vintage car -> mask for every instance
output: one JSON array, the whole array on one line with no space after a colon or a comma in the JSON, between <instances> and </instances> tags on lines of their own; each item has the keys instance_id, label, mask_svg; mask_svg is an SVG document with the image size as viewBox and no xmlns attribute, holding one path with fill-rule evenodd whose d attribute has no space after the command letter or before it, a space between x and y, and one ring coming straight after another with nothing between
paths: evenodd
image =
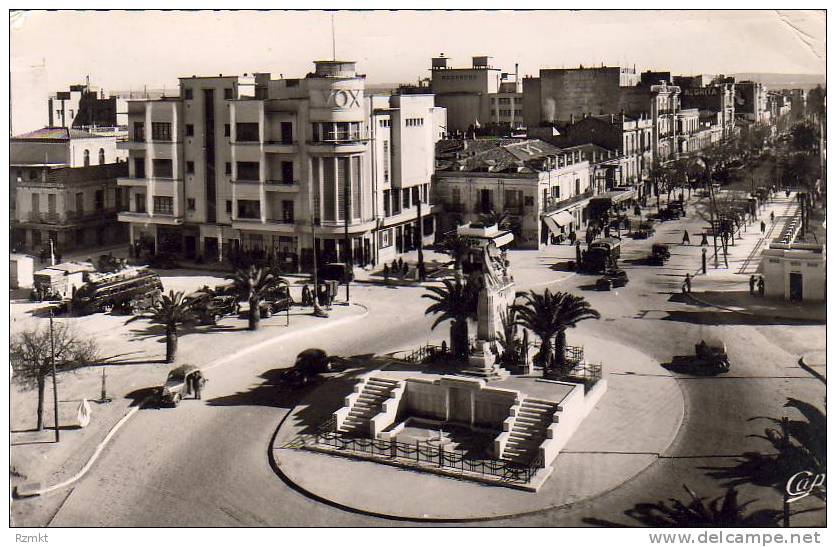
<instances>
[{"instance_id":1,"label":"vintage car","mask_svg":"<svg viewBox=\"0 0 836 547\"><path fill-rule=\"evenodd\" d=\"M196 292L195 303L192 309L200 324L204 325L213 324L225 316L232 315L238 315L240 312L240 304L236 296L229 295L213 296L209 294L202 295Z\"/></svg>"},{"instance_id":2,"label":"vintage car","mask_svg":"<svg viewBox=\"0 0 836 547\"><path fill-rule=\"evenodd\" d=\"M320 374L345 370L345 362L334 358L328 355L324 350L313 348L309 348L299 353L296 358L294 366L283 371L279 379L282 385L289 388L302 387L318 380Z\"/></svg>"},{"instance_id":3,"label":"vintage car","mask_svg":"<svg viewBox=\"0 0 836 547\"><path fill-rule=\"evenodd\" d=\"M177 367L169 372L165 384L160 388L159 399L160 405L165 405L176 406L187 395L192 395L191 382L193 376L196 374L202 383L207 381L203 376L199 368L195 366L186 364Z\"/></svg>"},{"instance_id":4,"label":"vintage car","mask_svg":"<svg viewBox=\"0 0 836 547\"><path fill-rule=\"evenodd\" d=\"M695 347L696 360L699 365L720 373L728 372L730 368L728 357L725 344L719 341L712 341L708 342L701 340Z\"/></svg>"},{"instance_id":5,"label":"vintage car","mask_svg":"<svg viewBox=\"0 0 836 547\"><path fill-rule=\"evenodd\" d=\"M279 286L267 292L259 306L260 314L262 318L268 318L277 313L289 310L295 302L289 292L288 286Z\"/></svg>"},{"instance_id":6,"label":"vintage car","mask_svg":"<svg viewBox=\"0 0 836 547\"><path fill-rule=\"evenodd\" d=\"M668 245L663 243L657 243L652 245L650 254L647 259L648 264L653 265L664 265L664 262L670 258L670 251Z\"/></svg>"},{"instance_id":7,"label":"vintage car","mask_svg":"<svg viewBox=\"0 0 836 547\"><path fill-rule=\"evenodd\" d=\"M610 290L614 288L625 286L628 282L628 279L626 271L619 269L612 269L604 272L604 275L596 281L596 290Z\"/></svg>"}]
</instances>

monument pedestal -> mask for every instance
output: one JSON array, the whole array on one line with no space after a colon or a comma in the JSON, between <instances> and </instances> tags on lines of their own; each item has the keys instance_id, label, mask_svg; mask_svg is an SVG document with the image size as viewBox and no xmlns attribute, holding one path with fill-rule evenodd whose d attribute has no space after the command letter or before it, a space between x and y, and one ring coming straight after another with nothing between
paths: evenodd
<instances>
[{"instance_id":1,"label":"monument pedestal","mask_svg":"<svg viewBox=\"0 0 836 547\"><path fill-rule=\"evenodd\" d=\"M510 373L496 364L496 358L490 348L490 343L484 340L477 340L477 349L468 357L468 367L462 370L462 374L469 376L474 376L487 380L501 380L508 377Z\"/></svg>"}]
</instances>

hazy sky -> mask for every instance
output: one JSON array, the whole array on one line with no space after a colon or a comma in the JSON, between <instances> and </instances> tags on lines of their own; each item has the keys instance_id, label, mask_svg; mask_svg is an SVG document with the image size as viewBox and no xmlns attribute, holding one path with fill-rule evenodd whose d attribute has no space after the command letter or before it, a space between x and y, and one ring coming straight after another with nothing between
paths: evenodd
<instances>
[{"instance_id":1,"label":"hazy sky","mask_svg":"<svg viewBox=\"0 0 836 547\"><path fill-rule=\"evenodd\" d=\"M335 16L337 58L355 61L371 83L410 81L429 75L430 58L443 52L457 66L468 66L472 55L490 55L494 65L510 73L518 61L521 74L536 74L539 68L599 64L634 64L640 69L670 70L677 73L775 72L821 74L825 72L825 12L781 11L686 11L392 12L339 12ZM178 76L270 72L300 78L312 69L312 60L331 58L331 14L326 12L62 12L29 12L11 22L11 58L45 59L51 92L61 89L89 74L93 83L108 89L123 90L176 85Z\"/></svg>"}]
</instances>

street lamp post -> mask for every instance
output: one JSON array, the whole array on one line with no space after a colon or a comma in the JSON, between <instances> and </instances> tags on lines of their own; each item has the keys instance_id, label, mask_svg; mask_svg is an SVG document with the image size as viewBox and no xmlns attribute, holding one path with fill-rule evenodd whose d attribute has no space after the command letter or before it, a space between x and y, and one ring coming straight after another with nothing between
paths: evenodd
<instances>
[{"instance_id":1,"label":"street lamp post","mask_svg":"<svg viewBox=\"0 0 836 547\"><path fill-rule=\"evenodd\" d=\"M55 443L60 442L60 433L58 409L58 404L57 383L55 357L53 318L53 310L50 306L50 356L52 372L53 387L54 411Z\"/></svg>"}]
</instances>

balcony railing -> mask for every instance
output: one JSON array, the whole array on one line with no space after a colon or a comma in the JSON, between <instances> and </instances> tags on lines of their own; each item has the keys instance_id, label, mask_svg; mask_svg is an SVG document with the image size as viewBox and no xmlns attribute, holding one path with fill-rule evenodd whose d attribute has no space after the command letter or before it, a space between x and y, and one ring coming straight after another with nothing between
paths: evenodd
<instances>
[{"instance_id":1,"label":"balcony railing","mask_svg":"<svg viewBox=\"0 0 836 547\"><path fill-rule=\"evenodd\" d=\"M543 213L549 213L559 209L562 209L570 206L589 198L593 195L592 190L589 190L566 199L562 199L551 197L547 198L543 206Z\"/></svg>"},{"instance_id":2,"label":"balcony railing","mask_svg":"<svg viewBox=\"0 0 836 547\"><path fill-rule=\"evenodd\" d=\"M118 213L115 207L109 208L102 208L90 211L70 211L66 212L66 219L69 221L81 221L98 219Z\"/></svg>"},{"instance_id":3,"label":"balcony railing","mask_svg":"<svg viewBox=\"0 0 836 547\"><path fill-rule=\"evenodd\" d=\"M58 213L38 212L29 212L27 216L28 221L33 222L53 224L57 224L62 222L62 215Z\"/></svg>"},{"instance_id":4,"label":"balcony railing","mask_svg":"<svg viewBox=\"0 0 836 547\"><path fill-rule=\"evenodd\" d=\"M267 184L273 185L277 185L282 186L280 185L288 186L300 184L298 180L287 180L281 179L279 180L269 179L264 182Z\"/></svg>"}]
</instances>

